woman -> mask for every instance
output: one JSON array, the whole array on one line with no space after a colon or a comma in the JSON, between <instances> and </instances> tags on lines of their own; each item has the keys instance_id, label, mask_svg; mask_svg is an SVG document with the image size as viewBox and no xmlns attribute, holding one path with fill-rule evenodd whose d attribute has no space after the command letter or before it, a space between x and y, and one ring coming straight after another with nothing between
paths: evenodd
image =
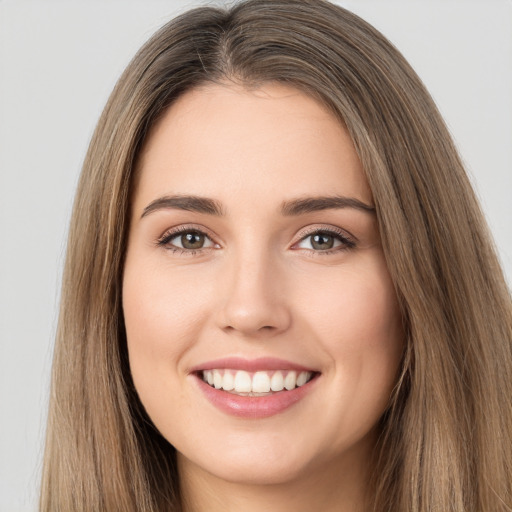
<instances>
[{"instance_id":1,"label":"woman","mask_svg":"<svg viewBox=\"0 0 512 512\"><path fill-rule=\"evenodd\" d=\"M349 12L322 1L251 0L227 10L205 8L191 11L164 26L139 52L118 82L95 131L79 184L70 233L55 360L41 507L45 510L278 510L507 511L512 509L512 327L510 297L480 210L448 133L428 93L404 59L377 31Z\"/></svg>"}]
</instances>

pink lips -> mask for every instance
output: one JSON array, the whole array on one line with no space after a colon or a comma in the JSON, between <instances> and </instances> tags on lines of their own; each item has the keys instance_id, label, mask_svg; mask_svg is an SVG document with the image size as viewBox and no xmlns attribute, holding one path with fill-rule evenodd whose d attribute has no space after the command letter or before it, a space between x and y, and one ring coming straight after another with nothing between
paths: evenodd
<instances>
[{"instance_id":1,"label":"pink lips","mask_svg":"<svg viewBox=\"0 0 512 512\"><path fill-rule=\"evenodd\" d=\"M251 360L235 357L228 357L203 363L192 368L190 371L193 372L218 368L227 368L239 370L244 370L250 372L254 372L260 370L266 371L281 370L311 371L315 370L281 359L273 358L260 358Z\"/></svg>"},{"instance_id":2,"label":"pink lips","mask_svg":"<svg viewBox=\"0 0 512 512\"><path fill-rule=\"evenodd\" d=\"M315 370L285 360L272 358L262 358L251 360L230 357L207 362L192 368L190 373L194 375L198 387L209 402L222 411L233 416L250 419L265 418L282 412L298 402L308 394L314 386L319 375ZM303 385L294 389L275 392L266 396L242 396L212 387L202 380L202 371L212 369L222 369L243 370L248 372L285 370L306 371L313 372L314 376L310 381Z\"/></svg>"}]
</instances>

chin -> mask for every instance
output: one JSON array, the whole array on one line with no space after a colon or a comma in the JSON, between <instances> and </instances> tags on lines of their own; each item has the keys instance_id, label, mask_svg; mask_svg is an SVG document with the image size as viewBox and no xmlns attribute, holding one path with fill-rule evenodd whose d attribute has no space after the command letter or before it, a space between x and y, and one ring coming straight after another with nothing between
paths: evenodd
<instances>
[{"instance_id":1,"label":"chin","mask_svg":"<svg viewBox=\"0 0 512 512\"><path fill-rule=\"evenodd\" d=\"M310 458L305 454L299 454L301 445L288 446L284 443L270 443L265 446L261 443L251 443L242 447L225 446L229 443L220 443L222 450L213 449L192 454L188 457L182 453L178 452L178 462L180 470L191 464L197 468L217 478L232 483L250 485L270 485L285 484L301 478L312 464Z\"/></svg>"},{"instance_id":2,"label":"chin","mask_svg":"<svg viewBox=\"0 0 512 512\"><path fill-rule=\"evenodd\" d=\"M204 464L202 469L219 479L236 484L249 485L280 485L295 481L301 477L304 471L303 466L293 462L281 461L277 463L271 456L268 460L229 460L224 459L221 464Z\"/></svg>"}]
</instances>

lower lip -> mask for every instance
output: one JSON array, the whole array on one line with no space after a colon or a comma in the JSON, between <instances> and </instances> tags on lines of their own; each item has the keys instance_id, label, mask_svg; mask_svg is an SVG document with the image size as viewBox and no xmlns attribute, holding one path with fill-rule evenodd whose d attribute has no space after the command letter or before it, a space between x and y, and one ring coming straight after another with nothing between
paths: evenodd
<instances>
[{"instance_id":1,"label":"lower lip","mask_svg":"<svg viewBox=\"0 0 512 512\"><path fill-rule=\"evenodd\" d=\"M206 397L212 404L223 412L238 417L252 419L266 418L280 413L302 400L310 391L314 386L319 375L315 375L308 383L289 391L276 392L267 396L252 397L250 396L241 396L219 389L214 388L205 382L198 376L195 376L199 386Z\"/></svg>"}]
</instances>

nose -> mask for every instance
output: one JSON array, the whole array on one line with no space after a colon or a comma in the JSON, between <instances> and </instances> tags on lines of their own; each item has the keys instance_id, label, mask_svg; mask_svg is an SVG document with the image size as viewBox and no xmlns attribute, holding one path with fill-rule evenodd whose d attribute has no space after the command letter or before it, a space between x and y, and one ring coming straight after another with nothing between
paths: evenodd
<instances>
[{"instance_id":1,"label":"nose","mask_svg":"<svg viewBox=\"0 0 512 512\"><path fill-rule=\"evenodd\" d=\"M221 291L219 304L218 325L223 331L250 337L272 337L287 330L291 323L291 313L287 298L283 268L268 254L253 254L246 257L240 256L233 261L227 262L220 284Z\"/></svg>"}]
</instances>

